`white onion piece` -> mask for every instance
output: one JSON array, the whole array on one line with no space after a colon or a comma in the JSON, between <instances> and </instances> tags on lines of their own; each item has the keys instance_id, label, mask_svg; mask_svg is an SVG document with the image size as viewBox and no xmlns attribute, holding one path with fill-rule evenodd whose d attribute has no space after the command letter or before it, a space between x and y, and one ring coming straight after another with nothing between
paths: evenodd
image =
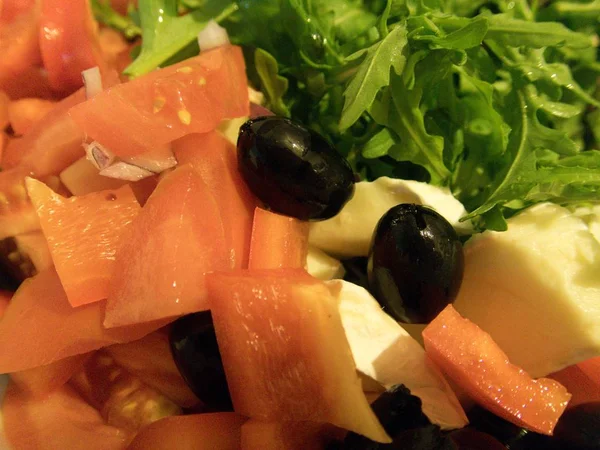
<instances>
[{"instance_id":1,"label":"white onion piece","mask_svg":"<svg viewBox=\"0 0 600 450\"><path fill-rule=\"evenodd\" d=\"M140 167L126 163L127 162L117 162L105 168L98 173L102 176L134 182L154 175L154 173Z\"/></svg>"},{"instance_id":2,"label":"white onion piece","mask_svg":"<svg viewBox=\"0 0 600 450\"><path fill-rule=\"evenodd\" d=\"M84 147L86 154L87 159L99 170L102 170L111 165L116 159L115 155L99 143L96 141L91 142L93 143L88 144L84 144Z\"/></svg>"},{"instance_id":3,"label":"white onion piece","mask_svg":"<svg viewBox=\"0 0 600 450\"><path fill-rule=\"evenodd\" d=\"M225 45L230 43L226 29L218 25L217 21L210 20L204 28L198 33L198 42L201 52Z\"/></svg>"},{"instance_id":4,"label":"white onion piece","mask_svg":"<svg viewBox=\"0 0 600 450\"><path fill-rule=\"evenodd\" d=\"M86 100L91 98L102 91L102 80L100 71L98 65L93 67L82 71L82 75L85 88Z\"/></svg>"},{"instance_id":5,"label":"white onion piece","mask_svg":"<svg viewBox=\"0 0 600 450\"><path fill-rule=\"evenodd\" d=\"M122 158L123 161L127 163L144 169L154 173L160 173L177 165L177 161L169 145L149 151L143 154L132 157Z\"/></svg>"}]
</instances>

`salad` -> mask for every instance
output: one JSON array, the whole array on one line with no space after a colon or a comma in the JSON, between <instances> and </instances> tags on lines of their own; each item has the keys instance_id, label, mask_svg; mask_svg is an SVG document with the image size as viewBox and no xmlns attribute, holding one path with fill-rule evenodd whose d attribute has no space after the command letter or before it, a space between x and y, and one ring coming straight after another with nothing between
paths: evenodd
<instances>
[{"instance_id":1,"label":"salad","mask_svg":"<svg viewBox=\"0 0 600 450\"><path fill-rule=\"evenodd\" d=\"M446 449L588 449L600 447L600 101L598 90L599 1L355 0L0 0L0 371L4 376L1 435L9 449Z\"/></svg>"}]
</instances>

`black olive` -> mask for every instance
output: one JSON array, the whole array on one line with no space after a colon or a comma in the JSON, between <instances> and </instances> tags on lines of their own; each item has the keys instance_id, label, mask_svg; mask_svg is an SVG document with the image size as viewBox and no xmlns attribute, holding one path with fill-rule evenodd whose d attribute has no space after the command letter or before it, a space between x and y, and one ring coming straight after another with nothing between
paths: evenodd
<instances>
[{"instance_id":1,"label":"black olive","mask_svg":"<svg viewBox=\"0 0 600 450\"><path fill-rule=\"evenodd\" d=\"M405 431L423 427L430 425L430 421L423 413L421 408L422 402L418 397L411 395L410 390L403 385L397 385L392 387L382 394L372 403L371 407L387 433L396 441L395 437ZM380 444L356 433L351 432L346 435L343 446L343 450L374 450L392 448L391 444Z\"/></svg>"},{"instance_id":2,"label":"black olive","mask_svg":"<svg viewBox=\"0 0 600 450\"><path fill-rule=\"evenodd\" d=\"M319 134L285 118L274 116L268 116L249 120L241 127L237 144L239 170L251 190L266 207L274 212L304 220L323 220L335 216L354 194L354 174L348 162Z\"/></svg>"},{"instance_id":3,"label":"black olive","mask_svg":"<svg viewBox=\"0 0 600 450\"><path fill-rule=\"evenodd\" d=\"M369 290L382 306L385 311L397 320L407 323L428 323L443 309L454 300L462 281L464 266L464 258L462 246L455 231L445 218L430 208L412 204L400 204L390 209L378 222L371 245L368 264Z\"/></svg>"},{"instance_id":4,"label":"black olive","mask_svg":"<svg viewBox=\"0 0 600 450\"><path fill-rule=\"evenodd\" d=\"M600 402L589 403L581 404L567 410L560 418L554 431L554 438L557 448L576 450L600 450Z\"/></svg>"},{"instance_id":5,"label":"black olive","mask_svg":"<svg viewBox=\"0 0 600 450\"><path fill-rule=\"evenodd\" d=\"M180 318L172 324L169 337L171 351L175 362L182 376L191 389L207 408L217 411L232 411L233 409L223 366L210 311L204 311L198 313L190 314Z\"/></svg>"}]
</instances>

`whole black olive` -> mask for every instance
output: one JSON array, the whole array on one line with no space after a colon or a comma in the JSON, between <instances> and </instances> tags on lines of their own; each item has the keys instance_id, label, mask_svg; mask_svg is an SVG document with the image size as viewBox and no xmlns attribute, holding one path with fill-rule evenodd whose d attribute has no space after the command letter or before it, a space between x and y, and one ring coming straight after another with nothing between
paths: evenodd
<instances>
[{"instance_id":1,"label":"whole black olive","mask_svg":"<svg viewBox=\"0 0 600 450\"><path fill-rule=\"evenodd\" d=\"M354 194L354 174L348 162L319 134L285 118L274 116L267 116L249 120L241 127L237 144L239 170L251 190L266 207L274 212L304 220L323 220L335 216Z\"/></svg>"},{"instance_id":2,"label":"whole black olive","mask_svg":"<svg viewBox=\"0 0 600 450\"><path fill-rule=\"evenodd\" d=\"M207 408L217 411L232 411L233 409L223 366L210 311L204 311L181 317L172 324L169 337L171 351L175 362L182 376L191 389Z\"/></svg>"},{"instance_id":3,"label":"whole black olive","mask_svg":"<svg viewBox=\"0 0 600 450\"><path fill-rule=\"evenodd\" d=\"M557 448L575 450L600 450L600 402L593 402L578 405L566 410L559 420L554 431L554 438Z\"/></svg>"},{"instance_id":4,"label":"whole black olive","mask_svg":"<svg viewBox=\"0 0 600 450\"><path fill-rule=\"evenodd\" d=\"M378 222L371 245L368 264L368 274L370 291L388 314L400 321L407 323L428 323L446 306L454 300L462 281L464 266L464 258L462 246L455 231L445 218L430 208L413 204L400 204L390 209Z\"/></svg>"}]
</instances>

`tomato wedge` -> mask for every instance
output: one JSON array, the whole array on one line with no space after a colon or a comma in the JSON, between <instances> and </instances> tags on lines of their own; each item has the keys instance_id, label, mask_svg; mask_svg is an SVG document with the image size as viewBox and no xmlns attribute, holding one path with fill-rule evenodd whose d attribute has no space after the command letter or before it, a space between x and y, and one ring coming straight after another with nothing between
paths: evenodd
<instances>
[{"instance_id":1,"label":"tomato wedge","mask_svg":"<svg viewBox=\"0 0 600 450\"><path fill-rule=\"evenodd\" d=\"M510 363L506 355L488 335L475 324L460 316L450 304L423 331L425 350L434 363L475 401L495 414L519 426L541 433L550 435L571 397L565 388L556 381L545 378L534 380L524 371Z\"/></svg>"},{"instance_id":2,"label":"tomato wedge","mask_svg":"<svg viewBox=\"0 0 600 450\"><path fill-rule=\"evenodd\" d=\"M70 387L66 386L43 398L36 398L27 394L12 383L8 387L2 406L5 433L8 442L12 448L20 450L58 449L81 450L123 450L131 438L127 432L105 424L98 411L81 399Z\"/></svg>"},{"instance_id":3,"label":"tomato wedge","mask_svg":"<svg viewBox=\"0 0 600 450\"><path fill-rule=\"evenodd\" d=\"M69 304L57 274L52 268L24 281L11 300L0 323L0 341L3 349L0 353L0 373L10 373L48 364L66 357L92 351L112 344L128 342L138 339L165 325L167 321L157 322L116 329L105 329L102 325L105 302L99 302L74 308Z\"/></svg>"},{"instance_id":4,"label":"tomato wedge","mask_svg":"<svg viewBox=\"0 0 600 450\"><path fill-rule=\"evenodd\" d=\"M44 65L48 73L50 85L58 92L71 93L83 85L81 71L95 66L99 66L106 71L102 58L102 54L97 37L97 25L92 15L90 2L86 0L41 0L42 7L39 34L41 54Z\"/></svg>"},{"instance_id":5,"label":"tomato wedge","mask_svg":"<svg viewBox=\"0 0 600 450\"><path fill-rule=\"evenodd\" d=\"M309 223L293 218L273 213L258 207L254 213L250 254L249 269L305 268L306 262L308 250L308 243Z\"/></svg>"},{"instance_id":6,"label":"tomato wedge","mask_svg":"<svg viewBox=\"0 0 600 450\"><path fill-rule=\"evenodd\" d=\"M64 198L39 181L29 178L26 183L28 193L39 217L42 229L47 241L53 261L71 305L75 307L107 298L114 268L115 256L121 237L141 209L130 186L125 186L113 191L101 191L78 197Z\"/></svg>"},{"instance_id":7,"label":"tomato wedge","mask_svg":"<svg viewBox=\"0 0 600 450\"><path fill-rule=\"evenodd\" d=\"M249 104L244 60L240 47L224 46L206 52L177 64L155 71L133 80L105 90L84 103L73 108L70 114L86 135L104 145L119 156L134 156L161 146L190 133L204 133L215 129L222 120L245 116L249 114Z\"/></svg>"},{"instance_id":8,"label":"tomato wedge","mask_svg":"<svg viewBox=\"0 0 600 450\"><path fill-rule=\"evenodd\" d=\"M190 165L180 167L163 178L123 238L123 242L117 253L115 267L106 309L105 327L121 326L156 320L208 309L204 273L215 270L229 269L229 256L226 250L223 228L218 207L208 188L198 173Z\"/></svg>"},{"instance_id":9,"label":"tomato wedge","mask_svg":"<svg viewBox=\"0 0 600 450\"><path fill-rule=\"evenodd\" d=\"M216 200L222 217L226 242L231 255L231 267L236 268L246 268L248 264L251 231L256 200L242 178L237 168L236 148L216 130L205 134L190 134L174 142L173 150L180 164L190 163L202 177Z\"/></svg>"},{"instance_id":10,"label":"tomato wedge","mask_svg":"<svg viewBox=\"0 0 600 450\"><path fill-rule=\"evenodd\" d=\"M390 442L389 438L371 409L363 392L338 311L337 301L325 284L299 269L274 270L240 270L210 273L206 276L212 316L230 393L235 411L252 418L267 421L303 421L326 422L360 433L378 442Z\"/></svg>"}]
</instances>

